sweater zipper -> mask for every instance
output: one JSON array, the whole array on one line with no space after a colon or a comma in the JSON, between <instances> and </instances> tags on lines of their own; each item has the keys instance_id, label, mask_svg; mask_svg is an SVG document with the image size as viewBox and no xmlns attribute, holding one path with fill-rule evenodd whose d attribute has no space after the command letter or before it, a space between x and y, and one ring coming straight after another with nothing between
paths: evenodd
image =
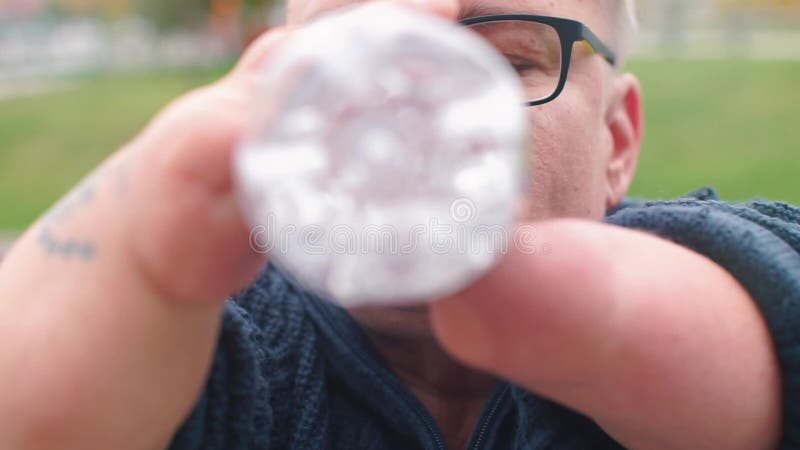
<instances>
[{"instance_id":1,"label":"sweater zipper","mask_svg":"<svg viewBox=\"0 0 800 450\"><path fill-rule=\"evenodd\" d=\"M504 386L501 392L496 396L491 405L488 412L481 421L477 429L477 434L472 438L474 439L472 445L468 446L468 450L480 450L487 434L490 428L494 423L496 414L504 403L506 399L506 395L509 389L509 386Z\"/></svg>"},{"instance_id":2,"label":"sweater zipper","mask_svg":"<svg viewBox=\"0 0 800 450\"><path fill-rule=\"evenodd\" d=\"M433 439L437 450L447 450L445 445L443 436L434 420L428 412L418 401L400 386L390 383L391 388L395 391L399 398L403 399L407 405L411 408L426 428L428 432Z\"/></svg>"},{"instance_id":3,"label":"sweater zipper","mask_svg":"<svg viewBox=\"0 0 800 450\"><path fill-rule=\"evenodd\" d=\"M436 446L437 450L446 450L444 443L443 443L441 434L438 430L437 427L428 416L428 414L422 414L418 410L420 417L423 421L429 432L434 439Z\"/></svg>"},{"instance_id":4,"label":"sweater zipper","mask_svg":"<svg viewBox=\"0 0 800 450\"><path fill-rule=\"evenodd\" d=\"M427 411L410 392L407 391L398 380L391 376L385 377L381 374L380 368L377 372L378 378L383 378L382 383L387 388L394 392L415 414L425 427L432 438L437 450L447 450L444 441L443 435L434 420ZM325 317L325 322L335 328L339 325L332 317L329 309L315 305L315 309ZM338 332L334 331L329 338L334 342L338 341L338 345L343 348L346 347L343 336L347 333ZM360 353L354 353L353 357L359 360L360 363L368 367L373 366L374 362Z\"/></svg>"},{"instance_id":5,"label":"sweater zipper","mask_svg":"<svg viewBox=\"0 0 800 450\"><path fill-rule=\"evenodd\" d=\"M478 433L473 436L472 444L468 446L468 450L480 450L488 432L495 423L497 414L505 403L509 389L509 385L504 385L502 390L495 394L487 413L484 415L476 429ZM435 423L426 410L421 409L415 402L409 401L409 404L423 423L432 437L438 450L447 450L444 444L442 435Z\"/></svg>"}]
</instances>

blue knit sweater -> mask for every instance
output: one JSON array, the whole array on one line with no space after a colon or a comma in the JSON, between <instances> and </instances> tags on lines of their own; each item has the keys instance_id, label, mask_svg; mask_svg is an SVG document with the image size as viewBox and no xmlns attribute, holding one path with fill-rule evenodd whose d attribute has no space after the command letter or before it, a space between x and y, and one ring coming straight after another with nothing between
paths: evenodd
<instances>
[{"instance_id":1,"label":"blue knit sweater","mask_svg":"<svg viewBox=\"0 0 800 450\"><path fill-rule=\"evenodd\" d=\"M207 386L191 416L174 437L171 449L328 449L445 450L444 438L429 413L382 361L356 323L343 310L301 290L269 266L253 284L227 304L222 331ZM800 448L800 210L787 204L767 202L732 204L720 202L713 191L705 189L677 201L629 201L609 213L608 223L654 232L708 256L734 275L757 301L771 329L784 374L784 435L781 450ZM597 450L622 448L589 419L513 385L500 383L486 406L467 449Z\"/></svg>"}]
</instances>

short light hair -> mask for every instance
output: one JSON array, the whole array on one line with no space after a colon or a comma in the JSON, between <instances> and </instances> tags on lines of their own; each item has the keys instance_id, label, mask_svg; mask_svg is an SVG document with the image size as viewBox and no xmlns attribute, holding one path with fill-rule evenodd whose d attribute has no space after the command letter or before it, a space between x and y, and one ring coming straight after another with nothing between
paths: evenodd
<instances>
[{"instance_id":1,"label":"short light hair","mask_svg":"<svg viewBox=\"0 0 800 450\"><path fill-rule=\"evenodd\" d=\"M622 19L631 27L635 29L638 26L637 23L635 0L621 0L622 6Z\"/></svg>"},{"instance_id":2,"label":"short light hair","mask_svg":"<svg viewBox=\"0 0 800 450\"><path fill-rule=\"evenodd\" d=\"M613 8L614 20L612 23L614 27L615 45L620 63L624 63L629 55L632 42L638 31L638 20L636 14L636 9L635 0L613 0L614 4Z\"/></svg>"}]
</instances>

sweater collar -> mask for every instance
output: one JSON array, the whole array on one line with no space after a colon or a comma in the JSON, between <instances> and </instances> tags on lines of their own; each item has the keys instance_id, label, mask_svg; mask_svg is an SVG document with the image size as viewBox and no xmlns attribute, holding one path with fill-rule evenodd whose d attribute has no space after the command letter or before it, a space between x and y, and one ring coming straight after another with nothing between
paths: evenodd
<instances>
[{"instance_id":1,"label":"sweater collar","mask_svg":"<svg viewBox=\"0 0 800 450\"><path fill-rule=\"evenodd\" d=\"M425 407L391 370L386 362L378 353L360 326L345 309L314 296L307 296L304 306L320 335L320 346L328 367L345 386L377 415L398 432L419 443L421 448L427 450L446 450L444 436L437 424ZM577 420L582 422L587 419L580 418L550 402L509 383L500 382L486 404L468 445L468 450L524 448L531 450L542 450L549 447L559 430Z\"/></svg>"}]
</instances>

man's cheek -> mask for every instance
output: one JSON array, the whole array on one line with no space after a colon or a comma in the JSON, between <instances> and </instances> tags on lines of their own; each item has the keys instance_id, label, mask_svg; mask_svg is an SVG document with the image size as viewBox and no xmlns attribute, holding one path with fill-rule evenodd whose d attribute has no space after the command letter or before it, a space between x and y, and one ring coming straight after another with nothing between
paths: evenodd
<instances>
[{"instance_id":1,"label":"man's cheek","mask_svg":"<svg viewBox=\"0 0 800 450\"><path fill-rule=\"evenodd\" d=\"M586 127L581 124L582 120L575 110L566 104L559 104L560 98L553 102L543 105L529 108L530 137L531 147L528 151L534 155L533 161L553 161L561 159L569 159L578 157L581 152L580 143L585 140ZM548 169L558 169L558 167L549 167Z\"/></svg>"},{"instance_id":2,"label":"man's cheek","mask_svg":"<svg viewBox=\"0 0 800 450\"><path fill-rule=\"evenodd\" d=\"M530 219L540 220L555 216L558 212L558 196L560 173L562 165L558 161L560 150L564 146L563 137L559 135L559 131L556 126L557 122L552 114L548 112L547 105L529 108L530 128L531 133L526 161L531 178L529 187L527 211L529 211Z\"/></svg>"}]
</instances>

